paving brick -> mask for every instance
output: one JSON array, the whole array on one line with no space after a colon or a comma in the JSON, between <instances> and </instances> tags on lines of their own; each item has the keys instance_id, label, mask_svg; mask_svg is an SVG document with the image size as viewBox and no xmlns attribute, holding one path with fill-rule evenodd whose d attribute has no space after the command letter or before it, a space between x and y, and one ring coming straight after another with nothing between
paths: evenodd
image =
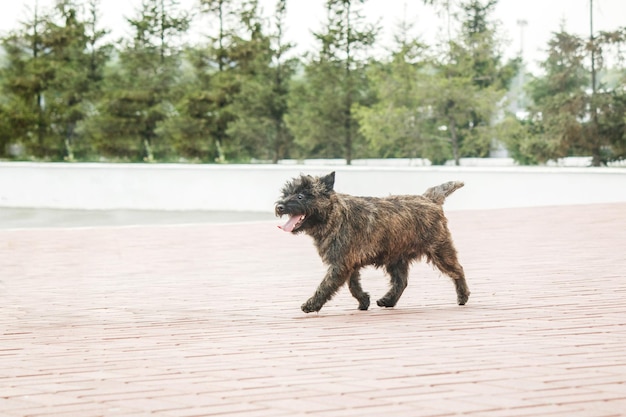
<instances>
[{"instance_id":1,"label":"paving brick","mask_svg":"<svg viewBox=\"0 0 626 417\"><path fill-rule=\"evenodd\" d=\"M164 417L223 416L366 416L394 414L409 417L465 415L485 417L529 416L610 417L623 414L626 404L626 315L624 271L626 267L626 204L449 212L449 221L472 294L467 306L457 307L452 283L424 263L415 265L410 272L409 286L396 308L360 311L347 290L342 289L318 314L304 315L298 308L312 293L325 271L309 238L278 232L272 223L180 226L104 227L74 229L0 230L0 408L2 416L160 416ZM381 270L370 268L363 271L363 287L375 299L385 292L388 284Z\"/></svg>"},{"instance_id":2,"label":"paving brick","mask_svg":"<svg viewBox=\"0 0 626 417\"><path fill-rule=\"evenodd\" d=\"M100 404L71 404L69 405L50 405L45 407L41 407L29 410L23 410L22 417L52 417L56 416L71 417L88 417L120 415L127 413L130 415L136 413L136 410L113 408L107 407Z\"/></svg>"}]
</instances>

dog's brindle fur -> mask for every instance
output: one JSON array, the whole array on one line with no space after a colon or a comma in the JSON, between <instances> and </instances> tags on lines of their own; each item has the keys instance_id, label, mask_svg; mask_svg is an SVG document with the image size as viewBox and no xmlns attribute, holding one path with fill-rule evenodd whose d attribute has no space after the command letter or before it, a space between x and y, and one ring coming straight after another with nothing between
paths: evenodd
<instances>
[{"instance_id":1,"label":"dog's brindle fur","mask_svg":"<svg viewBox=\"0 0 626 417\"><path fill-rule=\"evenodd\" d=\"M368 265L382 266L390 276L392 288L376 303L383 308L395 306L407 285L409 265L413 261L423 257L455 282L458 305L464 305L470 295L462 268L457 259L457 253L452 241L442 207L445 198L457 189L463 186L463 182L449 182L429 189L422 195L404 195L381 198L353 196L334 192L335 172L322 177L302 176L287 183L282 190L282 198L276 203L275 212L277 216L289 215L290 219L282 228L295 234L301 232L312 236L323 262L328 265L328 270L314 295L300 307L306 313L319 311L322 307L347 280L351 294L359 301L359 310L367 310L370 304L369 294L362 290L359 269Z\"/></svg>"}]
</instances>

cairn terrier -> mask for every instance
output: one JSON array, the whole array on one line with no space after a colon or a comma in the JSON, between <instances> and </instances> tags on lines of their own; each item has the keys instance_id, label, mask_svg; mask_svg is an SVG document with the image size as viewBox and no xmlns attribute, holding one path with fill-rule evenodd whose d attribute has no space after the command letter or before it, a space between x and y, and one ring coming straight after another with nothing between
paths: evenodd
<instances>
[{"instance_id":1,"label":"cairn terrier","mask_svg":"<svg viewBox=\"0 0 626 417\"><path fill-rule=\"evenodd\" d=\"M359 269L368 265L384 268L391 280L391 288L376 304L381 307L394 307L407 286L409 265L412 261L424 258L454 280L458 305L464 305L470 296L462 267L457 260L457 256L442 208L445 198L464 184L460 182L449 182L430 188L422 195L400 195L381 198L371 197L358 197L334 192L335 171L322 177L303 175L286 183L282 190L282 197L275 205L275 214L280 217L287 215L289 220L279 228L286 232L308 234L313 238L321 259L328 267L328 271L312 297L301 306L304 313L318 312L347 280L350 293L359 301L359 310L368 310L370 303L370 295L362 290Z\"/></svg>"}]
</instances>

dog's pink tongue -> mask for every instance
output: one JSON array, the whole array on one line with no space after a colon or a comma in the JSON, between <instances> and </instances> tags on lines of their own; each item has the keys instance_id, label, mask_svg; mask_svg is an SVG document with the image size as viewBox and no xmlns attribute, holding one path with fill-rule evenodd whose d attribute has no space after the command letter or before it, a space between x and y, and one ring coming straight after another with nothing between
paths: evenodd
<instances>
[{"instance_id":1,"label":"dog's pink tongue","mask_svg":"<svg viewBox=\"0 0 626 417\"><path fill-rule=\"evenodd\" d=\"M281 229L286 232L292 232L296 224L300 221L303 216L301 215L293 215L295 216L290 216L288 221L282 226L277 226Z\"/></svg>"}]
</instances>

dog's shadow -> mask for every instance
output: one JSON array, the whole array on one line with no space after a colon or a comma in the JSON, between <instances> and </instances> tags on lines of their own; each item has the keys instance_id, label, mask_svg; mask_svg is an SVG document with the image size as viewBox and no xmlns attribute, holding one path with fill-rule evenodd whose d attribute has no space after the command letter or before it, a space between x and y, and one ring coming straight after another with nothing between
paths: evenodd
<instances>
[{"instance_id":1,"label":"dog's shadow","mask_svg":"<svg viewBox=\"0 0 626 417\"><path fill-rule=\"evenodd\" d=\"M357 309L341 309L341 307L326 309L316 313L300 314L292 317L295 320L321 320L332 321L339 320L343 323L354 323L358 322L369 323L373 321L386 321L410 320L412 321L416 319L429 321L452 320L456 320L461 317L467 317L467 314L476 310L470 306L465 306L461 307L456 305L445 306L441 305L431 306L407 307L381 308L374 307L366 311L362 311Z\"/></svg>"}]
</instances>

